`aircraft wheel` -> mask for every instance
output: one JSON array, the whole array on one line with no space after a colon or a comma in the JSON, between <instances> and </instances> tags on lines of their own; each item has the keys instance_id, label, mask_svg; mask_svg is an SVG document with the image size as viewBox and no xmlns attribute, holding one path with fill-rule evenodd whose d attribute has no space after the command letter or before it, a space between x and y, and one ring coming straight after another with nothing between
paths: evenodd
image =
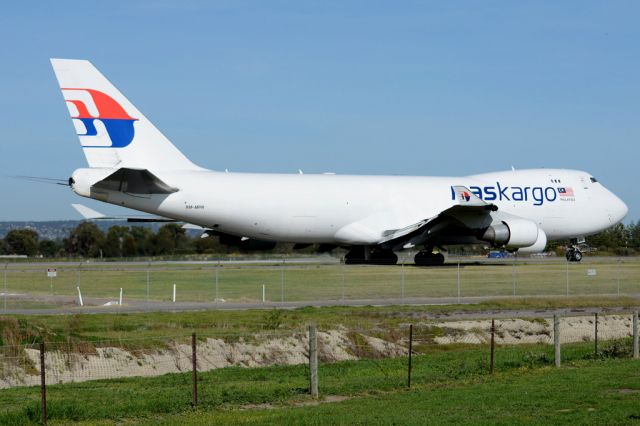
<instances>
[{"instance_id":1,"label":"aircraft wheel","mask_svg":"<svg viewBox=\"0 0 640 426\"><path fill-rule=\"evenodd\" d=\"M567 252L566 255L567 261L574 262L579 262L583 259L583 255L580 250L574 248L570 248Z\"/></svg>"},{"instance_id":2,"label":"aircraft wheel","mask_svg":"<svg viewBox=\"0 0 640 426\"><path fill-rule=\"evenodd\" d=\"M398 259L397 255L391 250L378 250L380 251L375 251L371 253L370 261L367 263L382 265L393 265L397 263Z\"/></svg>"},{"instance_id":3,"label":"aircraft wheel","mask_svg":"<svg viewBox=\"0 0 640 426\"><path fill-rule=\"evenodd\" d=\"M574 256L575 251L573 248L569 248L571 249L568 249L565 255L567 261L572 261Z\"/></svg>"},{"instance_id":4,"label":"aircraft wheel","mask_svg":"<svg viewBox=\"0 0 640 426\"><path fill-rule=\"evenodd\" d=\"M445 259L443 253L437 253L435 254L431 252L427 251L420 251L415 255L414 260L416 266L438 266L444 264Z\"/></svg>"},{"instance_id":5,"label":"aircraft wheel","mask_svg":"<svg viewBox=\"0 0 640 426\"><path fill-rule=\"evenodd\" d=\"M353 247L345 256L345 264L364 264L365 262L364 247Z\"/></svg>"}]
</instances>

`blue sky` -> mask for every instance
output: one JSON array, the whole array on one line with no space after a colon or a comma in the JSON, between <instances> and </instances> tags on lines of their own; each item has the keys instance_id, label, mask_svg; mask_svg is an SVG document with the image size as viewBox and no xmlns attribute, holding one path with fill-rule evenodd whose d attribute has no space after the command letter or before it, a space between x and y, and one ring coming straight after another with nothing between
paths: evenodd
<instances>
[{"instance_id":1,"label":"blue sky","mask_svg":"<svg viewBox=\"0 0 640 426\"><path fill-rule=\"evenodd\" d=\"M630 211L627 221L640 219L640 195L637 164L640 151L640 3L629 1L502 2L244 1L59 1L51 2L9 2L0 13L0 117L0 220L39 220L79 218L69 203L80 202L106 212L118 212L117 208L74 196L67 188L8 179L5 175L30 175L63 178L86 163L47 58L54 57L89 59L193 161L208 168L260 172L330 172L359 174L464 175L511 168L558 167L588 170L628 203Z\"/></svg>"}]
</instances>

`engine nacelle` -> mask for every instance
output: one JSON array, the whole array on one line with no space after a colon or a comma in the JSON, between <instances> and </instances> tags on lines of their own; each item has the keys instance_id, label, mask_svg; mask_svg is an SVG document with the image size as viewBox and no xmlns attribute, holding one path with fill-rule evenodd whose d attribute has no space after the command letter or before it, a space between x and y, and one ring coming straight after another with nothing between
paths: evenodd
<instances>
[{"instance_id":1,"label":"engine nacelle","mask_svg":"<svg viewBox=\"0 0 640 426\"><path fill-rule=\"evenodd\" d=\"M480 239L490 242L497 245L503 245L510 249L517 249L534 245L538 240L540 231L537 225L530 220L513 218L488 227ZM542 233L546 244L546 234Z\"/></svg>"},{"instance_id":2,"label":"engine nacelle","mask_svg":"<svg viewBox=\"0 0 640 426\"><path fill-rule=\"evenodd\" d=\"M538 228L538 237L536 241L533 245L526 247L519 248L518 251L519 254L525 254L538 253L543 252L545 248L547 243L547 238L546 234L543 229Z\"/></svg>"}]
</instances>

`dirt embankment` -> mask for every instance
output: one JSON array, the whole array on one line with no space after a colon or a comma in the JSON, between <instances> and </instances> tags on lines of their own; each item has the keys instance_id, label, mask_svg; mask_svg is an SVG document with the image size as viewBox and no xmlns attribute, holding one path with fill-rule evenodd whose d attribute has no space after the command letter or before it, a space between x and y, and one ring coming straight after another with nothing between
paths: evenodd
<instances>
[{"instance_id":1,"label":"dirt embankment","mask_svg":"<svg viewBox=\"0 0 640 426\"><path fill-rule=\"evenodd\" d=\"M45 357L47 380L50 384L136 376L154 376L191 370L191 344L169 342L162 348L138 350L129 350L114 346L104 347L92 347L83 351L48 350ZM308 358L308 345L306 333L295 333L290 335L257 335L230 341L219 338L208 338L198 341L197 349L198 371L204 371L232 366L255 367L274 365L290 365L306 363ZM369 334L340 328L318 333L319 358L323 362L352 360L364 357L393 357L407 355L406 333L387 334L380 338ZM420 340L420 330L428 330L428 342L434 344L483 344L489 341L491 320L428 321L415 325L416 335ZM549 318L541 319L509 319L496 321L496 343L503 344L553 343L553 320ZM0 388L35 385L39 384L39 352L35 349L23 349L12 358L0 357ZM566 343L592 340L594 336L594 316L561 318L561 342ZM598 338L604 340L626 337L631 335L631 317L610 315L599 319L598 326Z\"/></svg>"},{"instance_id":2,"label":"dirt embankment","mask_svg":"<svg viewBox=\"0 0 640 426\"><path fill-rule=\"evenodd\" d=\"M496 320L495 340L497 344L529 344L538 343L553 344L553 318L536 318L534 319L506 319ZM450 321L441 323L432 323L442 328L441 335L434 337L433 342L440 344L450 344L454 343L477 344L488 343L490 336L491 320L477 320ZM594 316L577 316L560 318L560 343L571 343L595 340L595 320ZM598 338L602 340L609 340L627 337L632 335L632 321L631 316L608 315L598 318Z\"/></svg>"}]
</instances>

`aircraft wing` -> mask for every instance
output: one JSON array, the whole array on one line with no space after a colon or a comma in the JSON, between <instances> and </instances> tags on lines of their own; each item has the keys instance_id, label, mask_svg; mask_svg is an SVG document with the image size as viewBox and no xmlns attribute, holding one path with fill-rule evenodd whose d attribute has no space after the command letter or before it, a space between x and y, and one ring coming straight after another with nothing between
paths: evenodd
<instances>
[{"instance_id":1,"label":"aircraft wing","mask_svg":"<svg viewBox=\"0 0 640 426\"><path fill-rule=\"evenodd\" d=\"M497 206L481 199L474 194L467 188L463 186L454 186L453 190L456 195L455 204L437 215L400 229L383 231L383 239L378 243L385 246L409 248L422 243L430 237L430 234L446 226L445 224L452 221L466 223L482 223L489 217L489 213L498 210Z\"/></svg>"}]
</instances>

